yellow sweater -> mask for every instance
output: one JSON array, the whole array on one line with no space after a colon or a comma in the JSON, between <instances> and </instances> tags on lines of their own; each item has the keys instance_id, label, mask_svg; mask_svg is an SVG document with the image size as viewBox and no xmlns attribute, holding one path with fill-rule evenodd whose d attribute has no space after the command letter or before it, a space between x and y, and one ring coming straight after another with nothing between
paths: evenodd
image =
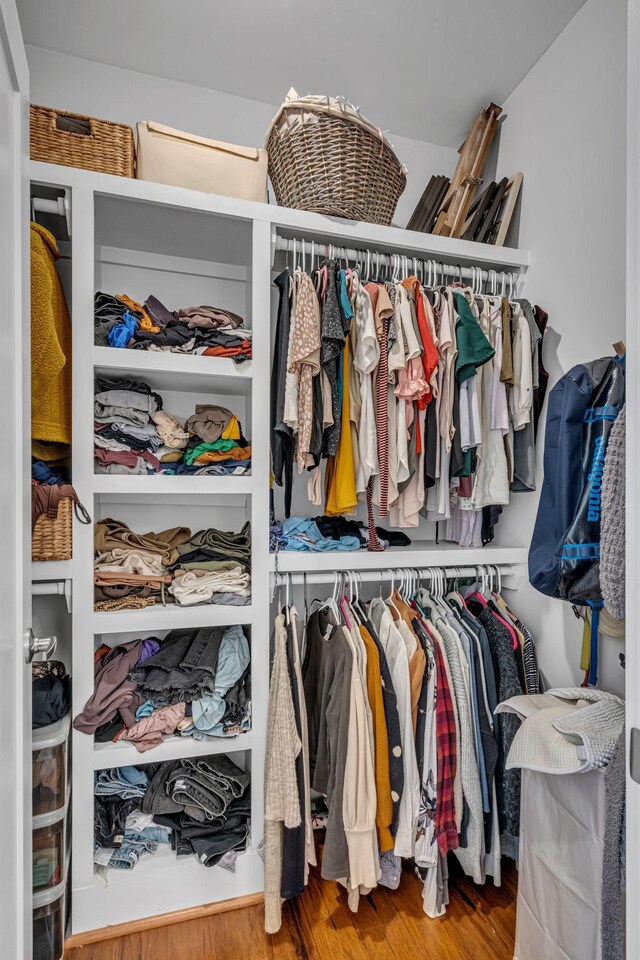
<instances>
[{"instance_id":1,"label":"yellow sweater","mask_svg":"<svg viewBox=\"0 0 640 960\"><path fill-rule=\"evenodd\" d=\"M30 239L31 257L31 374L32 440L56 444L71 444L71 322L62 286L54 264L59 255L55 239L52 234L39 224L31 223ZM57 459L61 447L51 447L50 457L42 443L35 443L35 449L43 459Z\"/></svg>"}]
</instances>

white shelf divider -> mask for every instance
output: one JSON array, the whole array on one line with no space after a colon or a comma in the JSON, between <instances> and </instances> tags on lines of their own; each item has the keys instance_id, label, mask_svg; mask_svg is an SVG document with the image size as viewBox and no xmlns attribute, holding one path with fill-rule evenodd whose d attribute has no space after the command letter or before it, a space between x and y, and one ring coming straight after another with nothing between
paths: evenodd
<instances>
[{"instance_id":1,"label":"white shelf divider","mask_svg":"<svg viewBox=\"0 0 640 960\"><path fill-rule=\"evenodd\" d=\"M310 552L280 551L277 556L277 568L280 573L296 573L330 571L345 571L386 570L400 568L424 568L430 566L466 567L483 564L527 564L528 549L524 547L509 547L489 545L483 548L465 549L454 543L427 543L414 543L409 547L391 547L383 552L370 552L365 549L351 552ZM276 571L276 555L270 554L270 571Z\"/></svg>"},{"instance_id":2,"label":"white shelf divider","mask_svg":"<svg viewBox=\"0 0 640 960\"><path fill-rule=\"evenodd\" d=\"M93 362L96 370L112 375L137 375L145 379L154 389L177 390L192 392L206 391L211 392L213 384L218 386L217 392L233 395L243 395L249 392L251 385L253 360L237 364L230 358L195 356L164 352L93 346Z\"/></svg>"},{"instance_id":3,"label":"white shelf divider","mask_svg":"<svg viewBox=\"0 0 640 960\"><path fill-rule=\"evenodd\" d=\"M252 476L200 476L151 474L147 476L136 476L99 474L95 476L93 486L94 492L99 494L128 495L144 495L150 497L154 495L172 495L177 497L190 496L205 496L214 497L228 495L250 495L252 491Z\"/></svg>"},{"instance_id":4,"label":"white shelf divider","mask_svg":"<svg viewBox=\"0 0 640 960\"><path fill-rule=\"evenodd\" d=\"M123 741L115 743L94 743L93 764L94 770L106 769L128 765L137 765L220 754L225 753L229 754L252 749L252 731L234 737L200 740L189 737L172 736L166 737L162 743L148 751L142 752L138 751L134 744Z\"/></svg>"},{"instance_id":5,"label":"white shelf divider","mask_svg":"<svg viewBox=\"0 0 640 960\"><path fill-rule=\"evenodd\" d=\"M33 561L31 565L31 582L60 581L72 578L72 560L61 560L59 561Z\"/></svg>"},{"instance_id":6,"label":"white shelf divider","mask_svg":"<svg viewBox=\"0 0 640 960\"><path fill-rule=\"evenodd\" d=\"M95 634L126 633L157 631L166 631L177 628L198 628L211 626L250 625L253 620L253 605L233 606L206 604L183 607L176 605L155 604L146 608L93 613L92 629Z\"/></svg>"}]
</instances>

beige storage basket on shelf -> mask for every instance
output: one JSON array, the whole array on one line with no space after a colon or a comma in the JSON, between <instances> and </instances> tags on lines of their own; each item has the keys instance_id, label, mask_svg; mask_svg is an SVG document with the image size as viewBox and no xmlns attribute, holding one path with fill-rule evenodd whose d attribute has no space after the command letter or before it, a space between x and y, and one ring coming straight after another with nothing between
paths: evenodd
<instances>
[{"instance_id":1,"label":"beige storage basket on shelf","mask_svg":"<svg viewBox=\"0 0 640 960\"><path fill-rule=\"evenodd\" d=\"M138 161L137 174L138 179L153 181L210 193L263 202L266 200L267 171L267 155L266 150L236 145L189 134L152 121L142 121L137 124L138 147L137 152Z\"/></svg>"},{"instance_id":2,"label":"beige storage basket on shelf","mask_svg":"<svg viewBox=\"0 0 640 960\"><path fill-rule=\"evenodd\" d=\"M380 130L366 119L349 103L340 99L318 96L299 97L292 88L266 133L265 145L269 156L269 176L279 205L360 221L390 225L398 200L406 185L406 168L398 160L389 142Z\"/></svg>"},{"instance_id":3,"label":"beige storage basket on shelf","mask_svg":"<svg viewBox=\"0 0 640 960\"><path fill-rule=\"evenodd\" d=\"M72 558L72 500L68 498L62 498L58 505L56 518L49 518L46 513L42 514L36 522L32 534L32 561L41 561L67 560Z\"/></svg>"},{"instance_id":4,"label":"beige storage basket on shelf","mask_svg":"<svg viewBox=\"0 0 640 960\"><path fill-rule=\"evenodd\" d=\"M52 163L88 169L98 172L128 177L135 177L135 143L132 129L126 125L69 112L60 111L31 104L30 109L30 154L32 159Z\"/></svg>"}]
</instances>

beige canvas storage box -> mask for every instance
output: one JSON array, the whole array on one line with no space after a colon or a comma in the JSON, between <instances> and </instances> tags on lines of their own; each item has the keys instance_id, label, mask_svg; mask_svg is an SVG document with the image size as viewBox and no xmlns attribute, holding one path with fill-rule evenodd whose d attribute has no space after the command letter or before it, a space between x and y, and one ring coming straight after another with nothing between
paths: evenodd
<instances>
[{"instance_id":1,"label":"beige canvas storage box","mask_svg":"<svg viewBox=\"0 0 640 960\"><path fill-rule=\"evenodd\" d=\"M151 121L137 122L138 147L137 152L137 178L211 193L264 202L266 197L268 159L265 149L245 147L192 135Z\"/></svg>"}]
</instances>

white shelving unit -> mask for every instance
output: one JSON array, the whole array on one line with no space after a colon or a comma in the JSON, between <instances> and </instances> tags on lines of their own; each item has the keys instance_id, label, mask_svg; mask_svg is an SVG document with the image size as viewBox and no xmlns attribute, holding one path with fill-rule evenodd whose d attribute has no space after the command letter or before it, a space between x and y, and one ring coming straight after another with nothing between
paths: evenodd
<instances>
[{"instance_id":1,"label":"white shelving unit","mask_svg":"<svg viewBox=\"0 0 640 960\"><path fill-rule=\"evenodd\" d=\"M74 523L74 559L63 569L73 586L73 713L77 715L94 689L93 651L104 636L112 643L177 627L240 624L250 627L253 730L230 741L208 743L173 736L153 750L140 755L132 744L94 744L92 737L73 732L73 819L72 929L74 933L261 891L263 880L258 845L262 837L264 744L269 675L270 577L276 562L269 552L269 391L272 309L272 269L277 238L299 237L355 248L394 252L456 265L475 265L523 274L529 265L527 252L354 222L55 165L32 163L32 182L70 192L71 207L73 362L73 483L92 516L121 516L136 529L160 529L198 517L201 526L233 526L242 514L252 521L252 603L246 607L151 608L104 613L93 610L93 528ZM252 837L246 853L238 858L235 873L202 867L194 858L179 862L169 850L142 859L132 872L111 871L106 885L93 871L93 777L98 768L230 752L251 771ZM143 477L95 476L93 472L93 379L95 373L138 376L175 398L227 397L245 406L244 423L251 428L252 468L251 477ZM225 295L224 305L244 315L253 328L253 361L237 365L230 360L94 346L93 309L94 291L125 292L138 300L153 292L170 307L202 301L220 286ZM278 570L285 572L470 565L486 562L523 564L527 554L521 547L495 546L481 550L464 550L454 545L416 542L408 549L393 549L380 554L278 554ZM34 565L34 579L60 579L61 565Z\"/></svg>"}]
</instances>

